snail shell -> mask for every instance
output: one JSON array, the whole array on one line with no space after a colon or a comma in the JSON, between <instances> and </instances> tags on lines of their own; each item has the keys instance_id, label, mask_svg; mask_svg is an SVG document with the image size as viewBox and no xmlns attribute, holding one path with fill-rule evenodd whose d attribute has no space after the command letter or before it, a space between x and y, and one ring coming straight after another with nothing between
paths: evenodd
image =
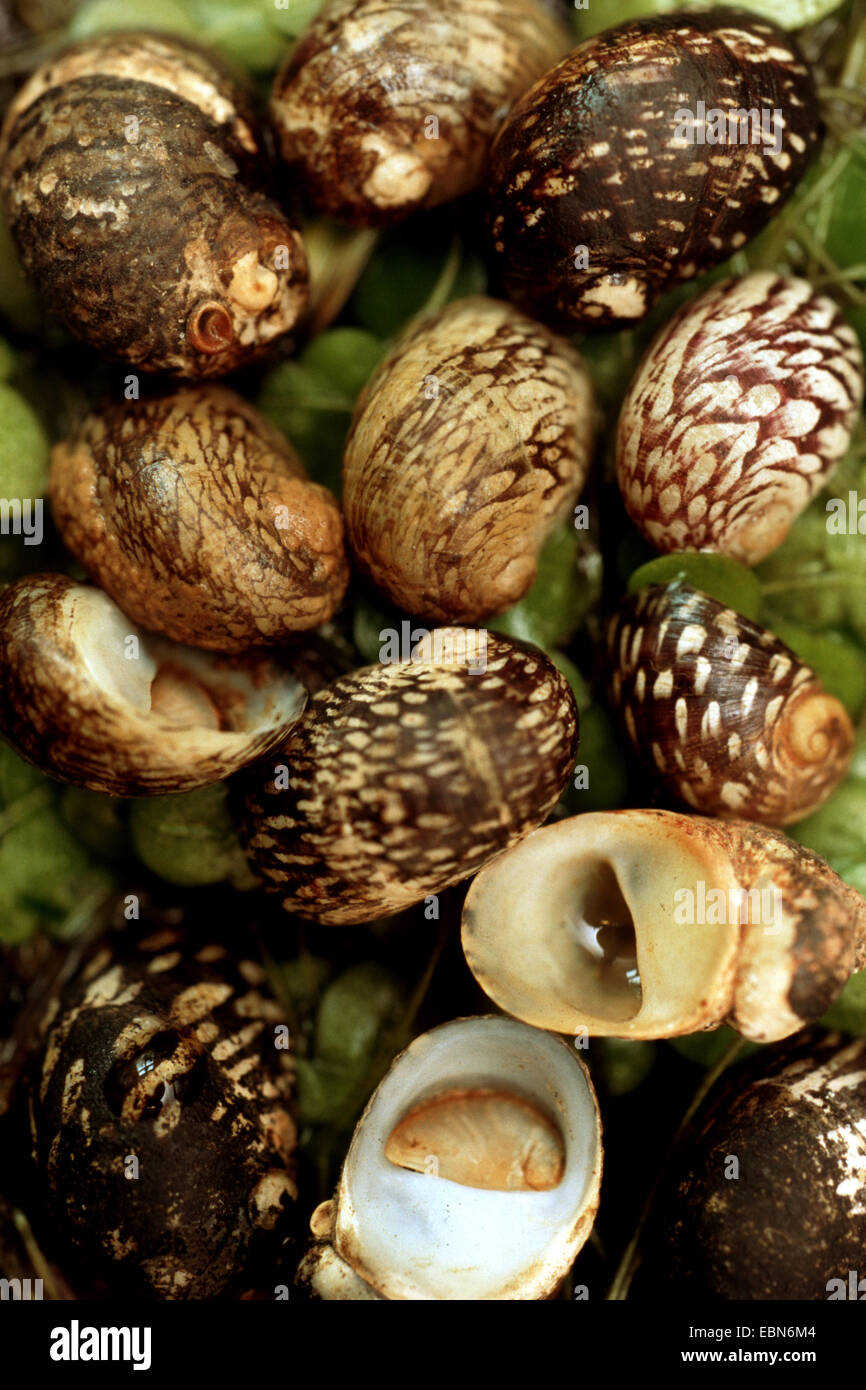
<instances>
[{"instance_id":1,"label":"snail shell","mask_svg":"<svg viewBox=\"0 0 866 1390\"><path fill-rule=\"evenodd\" d=\"M540 1300L552 1297L590 1233L599 1199L602 1153L598 1106L588 1075L573 1047L509 1018L481 1017L453 1020L417 1038L395 1061L369 1102L355 1130L334 1200L317 1209L310 1225L318 1240L302 1263L298 1277L319 1299L486 1300Z\"/></svg>"},{"instance_id":2,"label":"snail shell","mask_svg":"<svg viewBox=\"0 0 866 1390\"><path fill-rule=\"evenodd\" d=\"M465 878L548 816L568 779L577 749L577 709L567 681L540 651L494 634L462 629L438 629L418 644L410 660L366 667L345 676L311 697L306 713L273 759L281 778L265 763L250 772L246 822L247 852L265 883L283 894L283 906L300 916L325 923L359 922L394 913ZM472 654L480 651L484 655L476 668Z\"/></svg>"},{"instance_id":3,"label":"snail shell","mask_svg":"<svg viewBox=\"0 0 866 1390\"><path fill-rule=\"evenodd\" d=\"M665 287L691 278L728 257L759 231L789 196L818 150L817 96L809 71L793 40L771 22L728 8L642 20L609 30L577 47L523 96L501 128L491 154L489 215L493 256L510 299L555 327L618 325L641 319ZM739 143L744 127L726 117L752 111L774 117L769 141L748 123L749 142ZM720 130L707 124L713 111L725 113Z\"/></svg>"},{"instance_id":4,"label":"snail shell","mask_svg":"<svg viewBox=\"0 0 866 1390\"><path fill-rule=\"evenodd\" d=\"M657 1214L644 1245L643 1263L649 1287L663 1287L675 1297L704 1300L864 1300L862 1251L866 1245L866 1208L863 1201L863 1172L866 1167L866 1042L861 1039L843 1045L837 1034L810 1039L776 1057L763 1053L736 1069L700 1114L691 1135L675 1157L658 1197ZM737 1181L730 1181L730 1157L738 1158Z\"/></svg>"},{"instance_id":5,"label":"snail shell","mask_svg":"<svg viewBox=\"0 0 866 1390\"><path fill-rule=\"evenodd\" d=\"M716 285L684 307L651 343L622 406L617 439L618 481L627 510L646 538L660 550L715 550L749 565L759 562L783 541L793 520L823 486L847 448L863 395L863 361L857 337L833 301L816 293L806 281L760 272Z\"/></svg>"},{"instance_id":6,"label":"snail shell","mask_svg":"<svg viewBox=\"0 0 866 1390\"><path fill-rule=\"evenodd\" d=\"M140 796L191 790L225 778L278 745L299 717L305 702L304 689L285 669L258 653L239 658L217 657L143 634L104 593L57 574L38 574L20 579L0 594L0 648L3 652L3 680L0 686L0 733L20 754L53 777L111 795Z\"/></svg>"},{"instance_id":7,"label":"snail shell","mask_svg":"<svg viewBox=\"0 0 866 1390\"><path fill-rule=\"evenodd\" d=\"M282 434L239 395L219 385L200 385L151 400L110 404L85 418L72 438L53 449L50 493L54 518L65 542L95 580L133 620L178 641L227 652L284 640L293 631L312 628L330 618L343 598L349 575L339 506L329 490L308 480L299 459Z\"/></svg>"},{"instance_id":8,"label":"snail shell","mask_svg":"<svg viewBox=\"0 0 866 1390\"><path fill-rule=\"evenodd\" d=\"M400 609L439 621L476 622L517 602L534 582L537 552L556 523L569 514L585 480L591 453L593 426L592 388L581 359L570 345L501 302L473 296L409 327L361 395L344 457L343 500L349 541L357 563Z\"/></svg>"},{"instance_id":9,"label":"snail shell","mask_svg":"<svg viewBox=\"0 0 866 1390\"><path fill-rule=\"evenodd\" d=\"M480 184L492 137L512 102L568 49L571 39L567 26L535 0L442 0L434 7L421 0L338 0L325 6L290 53L276 78L270 108L282 155L318 207L342 221L365 225L385 224L456 198Z\"/></svg>"},{"instance_id":10,"label":"snail shell","mask_svg":"<svg viewBox=\"0 0 866 1390\"><path fill-rule=\"evenodd\" d=\"M221 376L253 358L296 323L307 304L307 267L302 241L281 210L263 192L263 148L245 97L207 55L179 40L146 33L110 34L83 41L52 58L30 78L11 103L0 136L0 193L25 269L42 293L46 305L73 333L109 357L121 358L148 371L164 370L190 377Z\"/></svg>"},{"instance_id":11,"label":"snail shell","mask_svg":"<svg viewBox=\"0 0 866 1390\"><path fill-rule=\"evenodd\" d=\"M843 705L824 691L815 672L769 631L685 583L647 586L621 604L608 629L608 652L612 676L612 695L632 744L675 796L700 812L776 825L798 821L822 804L844 777L853 754L854 732Z\"/></svg>"},{"instance_id":12,"label":"snail shell","mask_svg":"<svg viewBox=\"0 0 866 1390\"><path fill-rule=\"evenodd\" d=\"M495 1004L528 1023L562 1033L647 1038L674 1036L729 1023L750 1039L765 1042L787 1037L824 1013L852 973L866 965L866 902L821 859L770 828L743 822L730 823L657 810L588 813L538 829L481 871L470 886L463 913L463 947L471 971Z\"/></svg>"},{"instance_id":13,"label":"snail shell","mask_svg":"<svg viewBox=\"0 0 866 1390\"><path fill-rule=\"evenodd\" d=\"M297 1192L294 1179L293 1069L289 1053L275 1046L274 1026L282 1020L279 1007L262 988L265 975L258 962L231 955L225 944L163 926L133 945L126 930L120 942L101 947L45 1011L45 1041L31 1104L34 1154L48 1188L50 1218L88 1267L149 1297L164 1299L210 1299L246 1290L256 1260L278 1257Z\"/></svg>"}]
</instances>

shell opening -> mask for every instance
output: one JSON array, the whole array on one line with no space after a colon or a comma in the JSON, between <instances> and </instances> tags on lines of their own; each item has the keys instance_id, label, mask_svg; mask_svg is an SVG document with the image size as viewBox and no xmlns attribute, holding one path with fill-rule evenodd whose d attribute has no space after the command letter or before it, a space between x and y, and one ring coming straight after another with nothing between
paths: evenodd
<instances>
[{"instance_id":1,"label":"shell opening","mask_svg":"<svg viewBox=\"0 0 866 1390\"><path fill-rule=\"evenodd\" d=\"M579 878L575 919L572 923L572 931L582 956L576 974L577 992L575 1004L598 1017L618 1021L634 1017L641 1007L642 991L638 967L635 923L613 866L606 859L583 861Z\"/></svg>"},{"instance_id":2,"label":"shell opening","mask_svg":"<svg viewBox=\"0 0 866 1390\"><path fill-rule=\"evenodd\" d=\"M560 1130L529 1100L503 1089L453 1090L412 1107L394 1128L385 1144L385 1157L397 1166L472 1188L500 1191L548 1191L560 1185L565 1167L565 1147Z\"/></svg>"},{"instance_id":3,"label":"shell opening","mask_svg":"<svg viewBox=\"0 0 866 1390\"><path fill-rule=\"evenodd\" d=\"M206 301L195 306L189 316L186 335L189 343L195 350L209 354L215 354L223 351L231 345L234 335L234 329L231 314L219 301Z\"/></svg>"},{"instance_id":4,"label":"shell opening","mask_svg":"<svg viewBox=\"0 0 866 1390\"><path fill-rule=\"evenodd\" d=\"M177 727L202 727L216 730L222 727L219 710L207 690L180 668L165 664L159 667L151 686L151 711Z\"/></svg>"}]
</instances>

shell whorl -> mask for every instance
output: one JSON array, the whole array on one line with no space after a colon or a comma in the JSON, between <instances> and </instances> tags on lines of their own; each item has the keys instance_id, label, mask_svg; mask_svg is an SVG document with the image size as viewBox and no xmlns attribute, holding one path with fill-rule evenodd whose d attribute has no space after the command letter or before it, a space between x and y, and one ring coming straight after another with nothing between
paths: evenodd
<instances>
[{"instance_id":1,"label":"shell whorl","mask_svg":"<svg viewBox=\"0 0 866 1390\"><path fill-rule=\"evenodd\" d=\"M772 633L686 583L649 586L624 601L608 626L608 646L612 696L632 743L677 798L703 813L781 825L801 819L822 804L846 773L855 743L850 719L838 700L824 692L815 673Z\"/></svg>"}]
</instances>

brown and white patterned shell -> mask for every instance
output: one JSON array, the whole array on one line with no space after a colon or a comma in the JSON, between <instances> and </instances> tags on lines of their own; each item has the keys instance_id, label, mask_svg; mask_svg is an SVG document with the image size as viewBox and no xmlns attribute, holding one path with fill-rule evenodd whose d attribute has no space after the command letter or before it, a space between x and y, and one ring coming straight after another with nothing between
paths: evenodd
<instances>
[{"instance_id":1,"label":"brown and white patterned shell","mask_svg":"<svg viewBox=\"0 0 866 1390\"><path fill-rule=\"evenodd\" d=\"M546 655L509 638L488 633L478 669L460 659L460 649L473 650L478 634L459 629L436 629L410 661L370 666L349 674L313 696L302 719L273 761L250 770L246 836L251 862L267 884L283 893L283 906L301 916L326 923L360 922L396 912L461 880L544 820L558 799L572 769L577 748L577 708L567 682ZM287 768L288 787L279 790L274 771Z\"/></svg>"},{"instance_id":2,"label":"brown and white patterned shell","mask_svg":"<svg viewBox=\"0 0 866 1390\"><path fill-rule=\"evenodd\" d=\"M180 40L147 33L111 34L80 42L51 59L29 79L11 104L0 137L0 194L25 267L48 306L72 332L106 355L127 361L146 371L164 370L189 377L221 376L253 358L296 323L307 304L307 265L300 235L264 191L263 147L245 97L206 54Z\"/></svg>"},{"instance_id":3,"label":"brown and white patterned shell","mask_svg":"<svg viewBox=\"0 0 866 1390\"><path fill-rule=\"evenodd\" d=\"M125 613L144 627L198 647L229 652L285 640L294 631L313 628L330 618L342 599L350 576L339 506L329 490L309 481L297 456L282 434L239 395L219 385L200 385L148 400L109 404L85 418L72 438L54 448L50 484L53 516L67 546Z\"/></svg>"},{"instance_id":4,"label":"brown and white patterned shell","mask_svg":"<svg viewBox=\"0 0 866 1390\"><path fill-rule=\"evenodd\" d=\"M793 40L770 22L726 7L706 12L646 19L608 30L582 44L534 85L516 106L497 137L491 155L489 219L493 254L508 295L521 307L556 326L620 324L640 319L667 285L691 278L728 257L758 232L791 193L818 149L819 133L817 98L810 73ZM751 120L728 122L728 113L766 112L766 141ZM722 143L697 143L708 134L724 136Z\"/></svg>"},{"instance_id":5,"label":"brown and white patterned shell","mask_svg":"<svg viewBox=\"0 0 866 1390\"><path fill-rule=\"evenodd\" d=\"M275 1045L282 1011L266 990L259 962L231 954L225 945L162 926L133 947L126 929L120 942L101 947L44 1012L44 1045L31 1100L34 1157L48 1189L49 1211L60 1235L71 1243L88 1269L140 1294L161 1299L209 1299L247 1291L258 1260L279 1257L297 1194L294 1176L293 1066L290 1052Z\"/></svg>"},{"instance_id":6,"label":"brown and white patterned shell","mask_svg":"<svg viewBox=\"0 0 866 1390\"><path fill-rule=\"evenodd\" d=\"M676 798L705 813L779 826L801 819L822 804L845 775L853 752L853 729L844 707L823 689L814 671L769 631L687 584L650 585L624 601L608 626L608 648L612 697L631 741Z\"/></svg>"},{"instance_id":7,"label":"brown and white patterned shell","mask_svg":"<svg viewBox=\"0 0 866 1390\"><path fill-rule=\"evenodd\" d=\"M569 344L501 302L473 296L413 325L406 331L360 397L344 457L343 502L350 545L357 563L400 609L435 620L478 621L519 601L534 581L538 551L557 522L568 515L585 482L592 447L593 401L590 380L579 355Z\"/></svg>"},{"instance_id":8,"label":"brown and white patterned shell","mask_svg":"<svg viewBox=\"0 0 866 1390\"><path fill-rule=\"evenodd\" d=\"M393 222L418 209L435 206L462 195L480 184L491 140L513 101L570 48L569 28L535 0L401 0L336 0L326 6L294 47L276 79L270 109L283 156L316 204L343 222L371 225Z\"/></svg>"},{"instance_id":9,"label":"brown and white patterned shell","mask_svg":"<svg viewBox=\"0 0 866 1390\"><path fill-rule=\"evenodd\" d=\"M842 1041L837 1033L808 1039L775 1055L764 1051L732 1072L699 1116L687 1141L682 1145L661 1188L644 1253L645 1275L651 1288L665 1287L675 1297L709 1300L791 1300L864 1299L863 1249L866 1245L866 1205L863 1198L863 1172L866 1167L866 1040ZM731 1181L730 1157L738 1159L737 1181Z\"/></svg>"},{"instance_id":10,"label":"brown and white patterned shell","mask_svg":"<svg viewBox=\"0 0 866 1390\"><path fill-rule=\"evenodd\" d=\"M223 779L278 746L305 706L304 689L283 665L256 651L239 656L216 656L139 633L104 592L54 573L24 576L0 593L0 649L3 655L3 678L0 684L0 734L28 760L53 777L109 795L140 796L189 791Z\"/></svg>"},{"instance_id":11,"label":"brown and white patterned shell","mask_svg":"<svg viewBox=\"0 0 866 1390\"><path fill-rule=\"evenodd\" d=\"M651 343L622 406L617 439L618 481L627 510L647 539L662 551L713 550L748 564L757 563L781 543L794 519L824 485L847 448L863 395L863 361L857 336L833 301L817 293L803 280L762 272L718 284L683 308Z\"/></svg>"}]
</instances>

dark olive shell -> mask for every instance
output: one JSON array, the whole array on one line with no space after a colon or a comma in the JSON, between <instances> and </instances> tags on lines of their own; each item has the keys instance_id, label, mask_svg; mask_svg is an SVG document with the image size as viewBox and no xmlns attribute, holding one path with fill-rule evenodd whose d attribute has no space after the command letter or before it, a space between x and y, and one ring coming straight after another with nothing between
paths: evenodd
<instances>
[{"instance_id":1,"label":"dark olive shell","mask_svg":"<svg viewBox=\"0 0 866 1390\"><path fill-rule=\"evenodd\" d=\"M300 916L327 923L365 921L400 910L463 879L542 822L554 806L570 774L577 748L577 708L568 683L546 655L511 639L488 632L483 670L426 657L362 668L313 695L292 736L273 757L249 773L245 836L251 861L266 883L283 894L283 905Z\"/></svg>"},{"instance_id":2,"label":"dark olive shell","mask_svg":"<svg viewBox=\"0 0 866 1390\"><path fill-rule=\"evenodd\" d=\"M253 358L294 325L307 304L307 266L300 235L264 191L263 147L243 94L206 55L177 39L133 33L92 38L63 51L37 71L12 102L0 136L0 195L26 271L39 288L46 306L74 333L107 356L123 359L143 369L197 377L222 375Z\"/></svg>"},{"instance_id":3,"label":"dark olive shell","mask_svg":"<svg viewBox=\"0 0 866 1390\"><path fill-rule=\"evenodd\" d=\"M521 307L557 327L620 325L643 317L663 289L723 261L762 229L791 193L817 151L820 131L817 98L811 75L793 40L769 21L727 8L642 20L609 30L582 44L534 85L514 108L495 141L491 156L489 222L494 263L509 296ZM765 112L767 143L750 118L730 123L727 113ZM706 134L723 136L720 143L696 143Z\"/></svg>"},{"instance_id":4,"label":"dark olive shell","mask_svg":"<svg viewBox=\"0 0 866 1390\"><path fill-rule=\"evenodd\" d=\"M763 1053L732 1076L697 1122L662 1189L644 1258L644 1278L635 1284L635 1297L655 1297L653 1290L663 1286L666 1298L708 1300L815 1300L864 1298L866 1231L863 1174L866 1163L866 1040L841 1045L837 1034L816 1042L813 1037L779 1055Z\"/></svg>"},{"instance_id":5,"label":"dark olive shell","mask_svg":"<svg viewBox=\"0 0 866 1390\"><path fill-rule=\"evenodd\" d=\"M209 1299L247 1291L259 1261L276 1260L287 1237L296 1192L294 1170L293 1074L290 1053L276 1046L275 1026L281 1023L281 1010L265 989L262 966L223 943L161 925L133 945L127 932L98 949L44 1011L44 1049L37 1069L31 1104L34 1156L46 1185L49 1217L88 1270L143 1296L165 1299Z\"/></svg>"},{"instance_id":6,"label":"dark olive shell","mask_svg":"<svg viewBox=\"0 0 866 1390\"><path fill-rule=\"evenodd\" d=\"M607 639L612 698L635 750L662 779L675 798L704 813L780 826L801 819L822 804L846 774L855 742L850 719L839 701L824 691L816 674L771 632L684 582L650 586L624 600L609 625Z\"/></svg>"},{"instance_id":7,"label":"dark olive shell","mask_svg":"<svg viewBox=\"0 0 866 1390\"><path fill-rule=\"evenodd\" d=\"M314 628L334 615L350 578L339 505L329 490L309 480L299 459L282 434L241 396L218 384L187 386L169 395L139 401L108 404L84 418L71 438L53 450L50 490L53 517L67 546L126 614L146 628L194 646L228 652L281 641L295 631Z\"/></svg>"},{"instance_id":8,"label":"dark olive shell","mask_svg":"<svg viewBox=\"0 0 866 1390\"><path fill-rule=\"evenodd\" d=\"M393 0L331 0L294 45L275 81L270 110L283 157L316 206L340 220L361 225L387 224L459 196L480 184L492 138L512 102L568 50L571 36L563 15L537 0Z\"/></svg>"}]
</instances>

